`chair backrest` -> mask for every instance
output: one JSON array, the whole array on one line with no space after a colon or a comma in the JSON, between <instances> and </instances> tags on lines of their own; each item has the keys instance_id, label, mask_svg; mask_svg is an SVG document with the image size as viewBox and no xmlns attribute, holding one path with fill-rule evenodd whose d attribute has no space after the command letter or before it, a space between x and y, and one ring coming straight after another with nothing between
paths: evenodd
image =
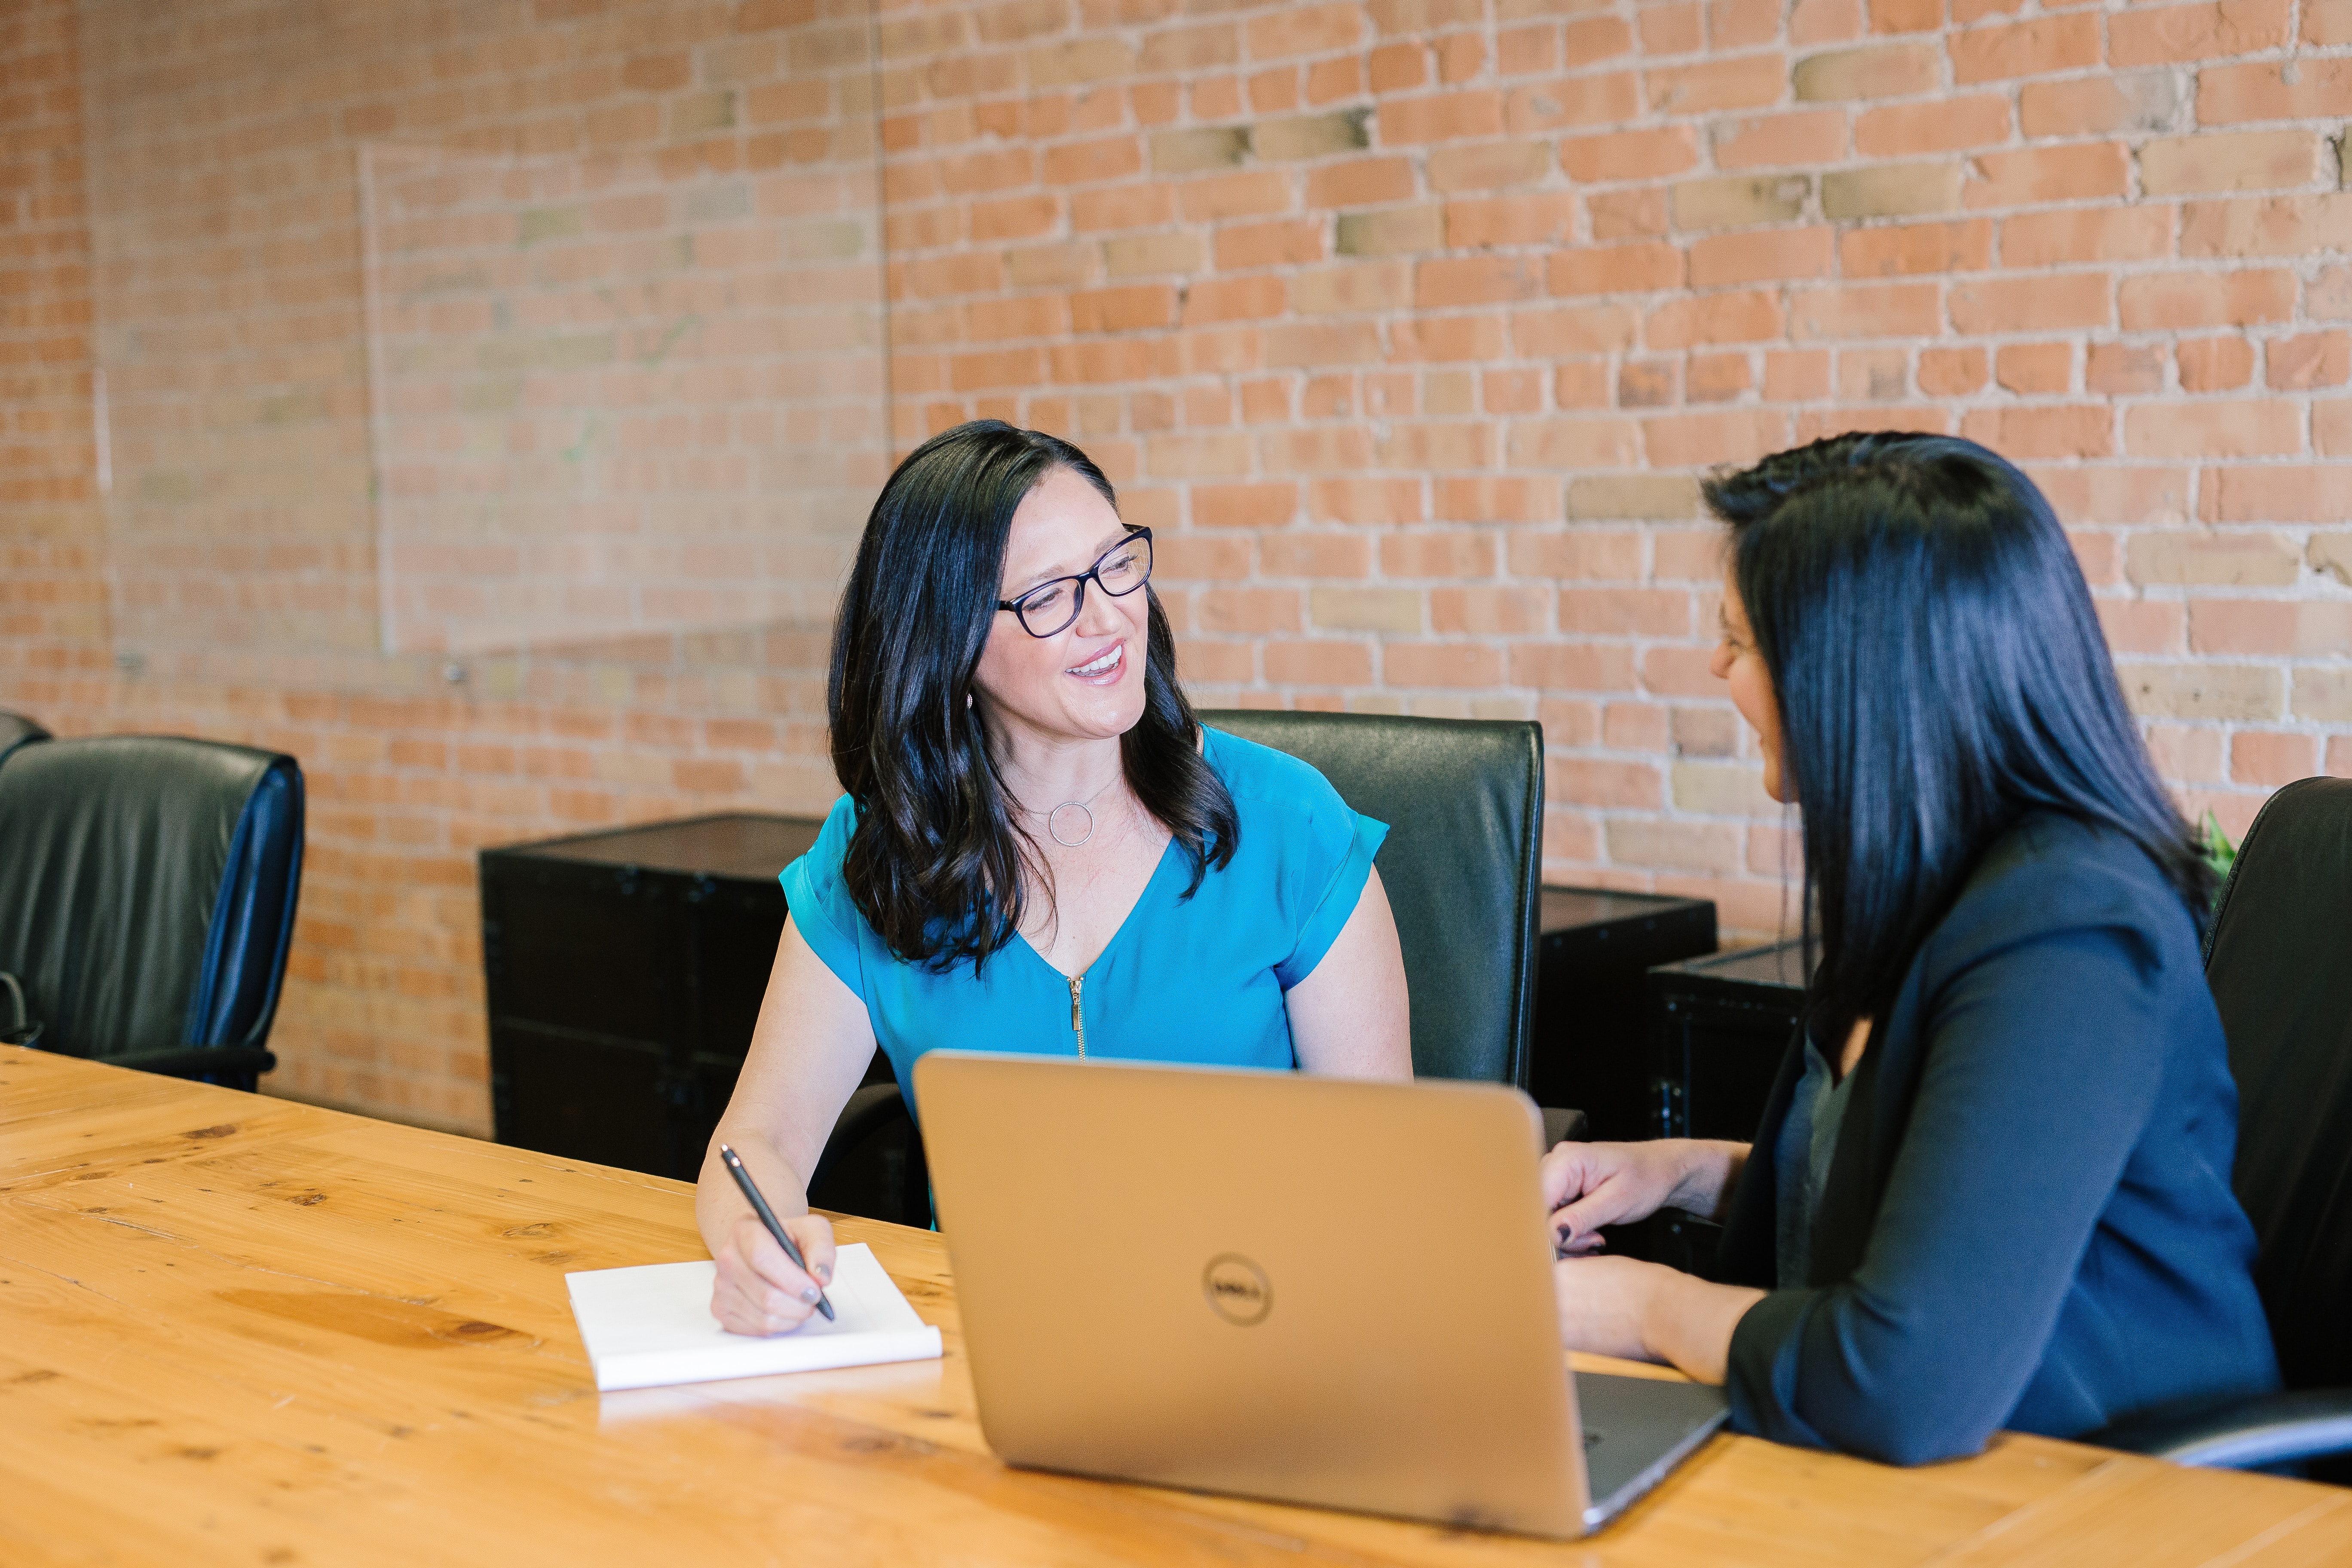
<instances>
[{"instance_id":1,"label":"chair backrest","mask_svg":"<svg viewBox=\"0 0 2352 1568\"><path fill-rule=\"evenodd\" d=\"M2242 844L2207 939L2207 975L2221 1013L2240 1097L2239 1142L2233 1184L2259 1235L2256 1275L2288 1388L2352 1385L2352 780L2315 778L2286 785L2268 801Z\"/></svg>"},{"instance_id":2,"label":"chair backrest","mask_svg":"<svg viewBox=\"0 0 2352 1568\"><path fill-rule=\"evenodd\" d=\"M32 1016L44 1023L42 1047L98 1058L183 1047L262 1046L272 1021L294 919L304 837L301 772L292 758L235 745L177 738L125 736L51 741L19 751L0 770L0 968L22 979Z\"/></svg>"},{"instance_id":3,"label":"chair backrest","mask_svg":"<svg viewBox=\"0 0 2352 1568\"><path fill-rule=\"evenodd\" d=\"M50 732L30 718L12 712L0 711L0 762L5 762L10 754L21 746L50 738Z\"/></svg>"},{"instance_id":4,"label":"chair backrest","mask_svg":"<svg viewBox=\"0 0 2352 1568\"><path fill-rule=\"evenodd\" d=\"M1394 912L1409 985L1414 1069L1418 1076L1475 1079L1528 1087L1533 1012L1543 808L1543 749L1540 725L1531 721L1474 721L1301 711L1217 710L1199 714L1204 723L1298 757L1318 768L1353 809L1388 824L1391 831L1375 862Z\"/></svg>"}]
</instances>

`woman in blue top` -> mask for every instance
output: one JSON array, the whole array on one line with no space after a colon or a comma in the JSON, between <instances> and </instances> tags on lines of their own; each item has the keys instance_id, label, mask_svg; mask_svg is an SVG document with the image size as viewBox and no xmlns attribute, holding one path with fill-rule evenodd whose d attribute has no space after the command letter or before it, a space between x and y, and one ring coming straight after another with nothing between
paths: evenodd
<instances>
[{"instance_id":1,"label":"woman in blue top","mask_svg":"<svg viewBox=\"0 0 2352 1568\"><path fill-rule=\"evenodd\" d=\"M1393 921L1371 860L1387 829L1356 815L1307 763L1199 725L1175 680L1173 634L1150 588L1151 531L1121 522L1110 482L1076 447L1045 435L981 420L932 437L898 467L873 508L835 626L828 700L833 759L845 789L814 848L782 873L791 911L744 1069L713 1141L735 1147L808 1260L796 1268L754 1217L713 1154L701 1173L697 1218L719 1267L712 1311L730 1331L772 1334L805 1321L834 1256L829 1225L805 1211L806 1179L878 1043L905 1085L917 1057L941 1047L1284 1068L1401 1079L1411 1075L1405 981Z\"/></svg>"}]
</instances>

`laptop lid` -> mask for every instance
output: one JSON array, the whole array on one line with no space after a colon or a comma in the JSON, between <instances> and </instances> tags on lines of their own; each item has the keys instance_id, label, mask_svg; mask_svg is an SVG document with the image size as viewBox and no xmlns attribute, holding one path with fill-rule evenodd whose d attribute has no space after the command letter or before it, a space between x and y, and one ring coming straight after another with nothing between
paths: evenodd
<instances>
[{"instance_id":1,"label":"laptop lid","mask_svg":"<svg viewBox=\"0 0 2352 1568\"><path fill-rule=\"evenodd\" d=\"M1456 1082L1369 1083L1305 1076L934 1051L917 1063L914 1082L985 1436L1001 1458L1019 1465L1559 1537L1581 1534L1588 1509L1581 1442L1558 1329L1538 1167L1541 1124L1532 1102L1507 1088Z\"/></svg>"}]
</instances>

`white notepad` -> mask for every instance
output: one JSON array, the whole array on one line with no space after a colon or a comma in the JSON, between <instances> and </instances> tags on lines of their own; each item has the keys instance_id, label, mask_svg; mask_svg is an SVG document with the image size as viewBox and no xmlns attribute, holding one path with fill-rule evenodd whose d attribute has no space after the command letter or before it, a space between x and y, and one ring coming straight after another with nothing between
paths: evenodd
<instances>
[{"instance_id":1,"label":"white notepad","mask_svg":"<svg viewBox=\"0 0 2352 1568\"><path fill-rule=\"evenodd\" d=\"M724 1330L709 1313L716 1264L708 1260L569 1273L566 1277L572 1302L600 1392L935 1358L943 1354L940 1331L923 1323L865 1243L840 1247L827 1295L837 1314L833 1322L814 1314L798 1330L769 1338L740 1336Z\"/></svg>"}]
</instances>

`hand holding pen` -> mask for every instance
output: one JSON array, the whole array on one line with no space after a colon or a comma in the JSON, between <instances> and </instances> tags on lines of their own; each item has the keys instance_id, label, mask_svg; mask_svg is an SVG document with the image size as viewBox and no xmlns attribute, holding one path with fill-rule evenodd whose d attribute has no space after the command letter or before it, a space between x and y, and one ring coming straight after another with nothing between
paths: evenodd
<instances>
[{"instance_id":1,"label":"hand holding pen","mask_svg":"<svg viewBox=\"0 0 2352 1568\"><path fill-rule=\"evenodd\" d=\"M717 1152L752 1210L731 1226L714 1254L719 1266L712 1300L712 1314L731 1332L765 1336L797 1329L814 1310L832 1320L835 1314L822 1288L831 1279L835 1246L830 1223L811 1213L780 1220L732 1148L722 1143Z\"/></svg>"}]
</instances>

